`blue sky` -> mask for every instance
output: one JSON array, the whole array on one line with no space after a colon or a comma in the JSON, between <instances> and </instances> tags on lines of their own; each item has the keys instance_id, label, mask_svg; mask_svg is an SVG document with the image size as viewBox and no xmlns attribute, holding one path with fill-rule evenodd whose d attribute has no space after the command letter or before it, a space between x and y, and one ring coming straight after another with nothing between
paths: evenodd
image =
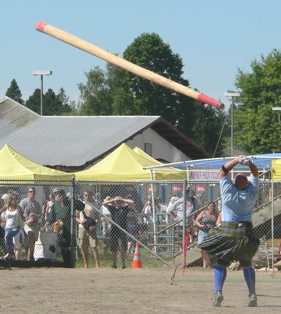
<instances>
[{"instance_id":1,"label":"blue sky","mask_svg":"<svg viewBox=\"0 0 281 314\"><path fill-rule=\"evenodd\" d=\"M98 58L35 30L36 21L42 20L88 41L107 51L121 55L134 39L145 32L154 32L160 35L163 41L171 46L172 52L180 54L184 65L184 77L189 80L191 88L195 88L211 97L221 100L227 104L228 102L224 95L227 90L234 89L234 83L238 68L249 72L251 61L265 56L275 48L281 49L281 0L275 0L118 0L61 0L35 1L9 0L1 3L0 35L1 43L0 74L0 98L3 97L12 80L16 79L25 101L40 85L40 78L32 75L32 70L52 70L54 75L44 78L44 90L51 88L57 93L62 86L71 100L77 101L80 93L77 85L85 82L85 73L96 66L105 67L106 62Z\"/></svg>"}]
</instances>

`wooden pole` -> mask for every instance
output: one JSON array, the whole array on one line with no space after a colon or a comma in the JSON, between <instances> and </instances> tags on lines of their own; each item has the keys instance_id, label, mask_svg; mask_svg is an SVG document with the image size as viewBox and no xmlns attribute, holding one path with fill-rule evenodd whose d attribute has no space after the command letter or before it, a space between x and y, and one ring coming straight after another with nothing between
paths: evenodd
<instances>
[{"instance_id":1,"label":"wooden pole","mask_svg":"<svg viewBox=\"0 0 281 314\"><path fill-rule=\"evenodd\" d=\"M62 30L56 27L46 23L42 21L36 22L36 29L73 46L87 52L100 58L119 67L137 75L172 90L207 104L212 105L216 107L223 105L221 102L206 95L169 79L151 71L130 62L124 59L102 49L88 42Z\"/></svg>"}]
</instances>

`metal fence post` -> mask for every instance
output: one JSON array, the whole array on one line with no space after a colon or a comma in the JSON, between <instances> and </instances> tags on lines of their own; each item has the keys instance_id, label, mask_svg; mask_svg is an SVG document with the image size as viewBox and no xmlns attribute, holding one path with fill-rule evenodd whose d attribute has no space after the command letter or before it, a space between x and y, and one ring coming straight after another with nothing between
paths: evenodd
<instances>
[{"instance_id":1,"label":"metal fence post","mask_svg":"<svg viewBox=\"0 0 281 314\"><path fill-rule=\"evenodd\" d=\"M272 257L272 276L274 276L274 248L273 244L274 240L274 184L272 179L271 182L271 189L272 193L271 197L272 201L271 206L271 229L272 245L271 249Z\"/></svg>"},{"instance_id":2,"label":"metal fence post","mask_svg":"<svg viewBox=\"0 0 281 314\"><path fill-rule=\"evenodd\" d=\"M75 266L76 259L75 256L75 245L76 241L75 222L75 207L76 189L76 182L74 177L72 180L72 191L71 210L71 249L71 267L74 268Z\"/></svg>"},{"instance_id":3,"label":"metal fence post","mask_svg":"<svg viewBox=\"0 0 281 314\"><path fill-rule=\"evenodd\" d=\"M183 185L183 202L184 200L183 207L183 228L182 241L181 245L183 254L182 255L182 264L183 270L186 266L185 251L186 248L184 247L185 243L186 231L186 209L187 195L186 191L187 187L187 182L188 181L184 180Z\"/></svg>"}]
</instances>

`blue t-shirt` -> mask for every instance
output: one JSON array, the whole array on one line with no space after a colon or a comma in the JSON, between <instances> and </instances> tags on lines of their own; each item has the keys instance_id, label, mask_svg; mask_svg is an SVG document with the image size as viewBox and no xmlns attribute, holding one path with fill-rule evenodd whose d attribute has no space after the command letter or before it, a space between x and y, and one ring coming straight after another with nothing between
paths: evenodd
<instances>
[{"instance_id":1,"label":"blue t-shirt","mask_svg":"<svg viewBox=\"0 0 281 314\"><path fill-rule=\"evenodd\" d=\"M222 204L222 221L227 222L252 222L252 209L254 208L257 197L258 191L258 187L259 181L257 176L252 176L248 177L248 186L245 190L241 190L236 187L229 176L225 176L220 179L220 184Z\"/></svg>"}]
</instances>

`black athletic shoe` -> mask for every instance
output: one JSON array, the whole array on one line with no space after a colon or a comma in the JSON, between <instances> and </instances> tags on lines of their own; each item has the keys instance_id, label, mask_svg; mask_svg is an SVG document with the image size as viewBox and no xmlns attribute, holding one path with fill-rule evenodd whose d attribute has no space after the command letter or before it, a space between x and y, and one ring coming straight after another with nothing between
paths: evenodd
<instances>
[{"instance_id":1,"label":"black athletic shoe","mask_svg":"<svg viewBox=\"0 0 281 314\"><path fill-rule=\"evenodd\" d=\"M215 294L215 298L213 304L215 307L220 307L223 300L223 296L221 291L217 291Z\"/></svg>"},{"instance_id":2,"label":"black athletic shoe","mask_svg":"<svg viewBox=\"0 0 281 314\"><path fill-rule=\"evenodd\" d=\"M249 297L249 302L248 306L251 307L257 307L257 298L256 294L250 294Z\"/></svg>"},{"instance_id":3,"label":"black athletic shoe","mask_svg":"<svg viewBox=\"0 0 281 314\"><path fill-rule=\"evenodd\" d=\"M124 265L123 264L122 269L126 269L126 265Z\"/></svg>"},{"instance_id":4,"label":"black athletic shoe","mask_svg":"<svg viewBox=\"0 0 281 314\"><path fill-rule=\"evenodd\" d=\"M113 270L114 269L117 269L117 266L116 265L112 265Z\"/></svg>"}]
</instances>

